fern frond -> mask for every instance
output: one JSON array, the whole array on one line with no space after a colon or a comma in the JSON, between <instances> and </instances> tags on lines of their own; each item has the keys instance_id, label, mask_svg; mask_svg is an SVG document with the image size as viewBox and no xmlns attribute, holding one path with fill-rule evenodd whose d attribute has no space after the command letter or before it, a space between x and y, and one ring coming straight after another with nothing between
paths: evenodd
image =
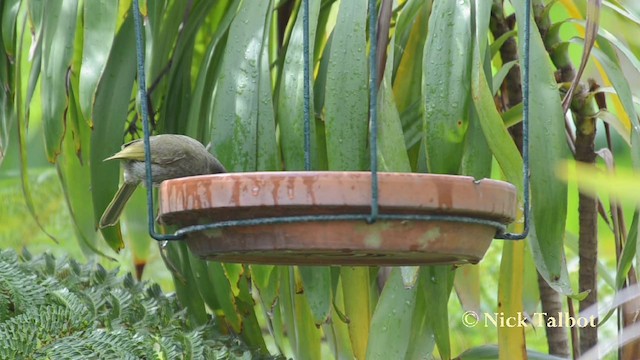
<instances>
[{"instance_id":1,"label":"fern frond","mask_svg":"<svg viewBox=\"0 0 640 360\"><path fill-rule=\"evenodd\" d=\"M106 271L102 266L93 264L80 264L69 258L58 259L46 254L35 258L25 250L20 258L14 251L0 251L0 359L38 358L61 359L77 359L86 358L111 359L250 359L251 354L237 338L223 337L213 331L216 326L212 323L194 330L188 326L186 310L181 307L174 294L164 294L158 285L135 281L131 274L120 277L117 270Z\"/></svg>"}]
</instances>

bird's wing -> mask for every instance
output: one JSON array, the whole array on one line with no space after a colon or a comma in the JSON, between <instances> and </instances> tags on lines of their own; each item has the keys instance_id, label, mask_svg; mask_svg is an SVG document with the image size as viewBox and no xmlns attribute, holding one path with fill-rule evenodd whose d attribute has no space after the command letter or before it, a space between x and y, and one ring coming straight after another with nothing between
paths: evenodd
<instances>
[{"instance_id":1,"label":"bird's wing","mask_svg":"<svg viewBox=\"0 0 640 360\"><path fill-rule=\"evenodd\" d=\"M168 165L184 159L188 158L190 153L193 153L193 145L191 142L196 140L194 140L185 136L173 135L160 135L155 137L151 143L151 150L153 154L153 158L152 162L155 164L164 165ZM202 145L196 142L197 144Z\"/></svg>"},{"instance_id":2,"label":"bird's wing","mask_svg":"<svg viewBox=\"0 0 640 360\"><path fill-rule=\"evenodd\" d=\"M157 144L161 138L157 136L151 138L150 142L152 154L152 163L162 165L169 164L183 159L188 156L187 151L178 138L163 138L163 142L170 151L162 147ZM122 150L104 160L104 161L120 159L120 160L141 161L141 162L145 161L145 154L144 143L142 139L138 139L122 145Z\"/></svg>"},{"instance_id":3,"label":"bird's wing","mask_svg":"<svg viewBox=\"0 0 640 360\"><path fill-rule=\"evenodd\" d=\"M129 160L140 161L144 161L145 154L144 151L144 145L143 140L139 139L130 142L123 145L121 151L118 152L110 157L104 159L104 161L120 159Z\"/></svg>"}]
</instances>

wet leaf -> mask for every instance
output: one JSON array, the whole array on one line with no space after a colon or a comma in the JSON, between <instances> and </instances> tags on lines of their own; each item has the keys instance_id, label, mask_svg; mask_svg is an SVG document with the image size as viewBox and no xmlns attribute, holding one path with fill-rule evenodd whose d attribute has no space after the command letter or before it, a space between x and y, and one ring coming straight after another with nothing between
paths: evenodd
<instances>
[{"instance_id":1,"label":"wet leaf","mask_svg":"<svg viewBox=\"0 0 640 360\"><path fill-rule=\"evenodd\" d=\"M303 71L304 67L303 50L303 13L301 5L289 41L281 75L280 87L278 94L278 110L277 117L281 136L280 140L284 162L288 170L305 170L304 155L304 80ZM309 5L309 15L310 23L309 36L310 42L309 46L310 70L311 75L310 86L313 82L313 73L314 63L313 58L315 42L314 42L318 17L320 9L320 0L312 0ZM311 146L312 169L318 169L318 161L317 157L320 150L316 141L315 116L313 100L313 88L310 88L310 116Z\"/></svg>"},{"instance_id":2,"label":"wet leaf","mask_svg":"<svg viewBox=\"0 0 640 360\"><path fill-rule=\"evenodd\" d=\"M341 2L332 38L331 51L329 55L325 93L325 112L328 165L330 170L364 170L369 168L368 139L368 70L366 54L366 16L367 0L354 0ZM360 355L364 356L364 349Z\"/></svg>"},{"instance_id":3,"label":"wet leaf","mask_svg":"<svg viewBox=\"0 0 640 360\"><path fill-rule=\"evenodd\" d=\"M409 340L411 340L412 320L415 315L415 299L418 288L416 285L410 288L406 288L403 283L399 267L392 270L383 290L372 317L370 339L368 345L366 358L371 359L389 359L398 358L400 354L405 354L410 346Z\"/></svg>"},{"instance_id":4,"label":"wet leaf","mask_svg":"<svg viewBox=\"0 0 640 360\"><path fill-rule=\"evenodd\" d=\"M424 139L426 147L428 172L454 174L458 172L462 156L464 141L469 122L468 111L469 107L472 47L470 12L470 1L464 0L455 2L451 1L438 1L434 3L432 16L430 17L428 35L424 50L423 59L422 96L424 113L423 122Z\"/></svg>"},{"instance_id":5,"label":"wet leaf","mask_svg":"<svg viewBox=\"0 0 640 360\"><path fill-rule=\"evenodd\" d=\"M216 154L229 171L252 171L278 168L277 149L275 145L275 124L272 100L270 73L267 47L269 36L268 27L271 21L269 15L270 3L266 2L250 3L242 2L229 30L229 38L234 40L227 43L210 119L211 140Z\"/></svg>"}]
</instances>

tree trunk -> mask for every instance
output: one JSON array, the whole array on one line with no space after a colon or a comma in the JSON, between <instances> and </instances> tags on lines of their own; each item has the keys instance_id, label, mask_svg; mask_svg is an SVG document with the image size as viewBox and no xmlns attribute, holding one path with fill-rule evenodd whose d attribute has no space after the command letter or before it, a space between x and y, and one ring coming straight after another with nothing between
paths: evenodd
<instances>
[{"instance_id":1,"label":"tree trunk","mask_svg":"<svg viewBox=\"0 0 640 360\"><path fill-rule=\"evenodd\" d=\"M552 289L540 274L538 274L538 283L540 294L542 312L548 314L544 319L546 325L548 318L554 318L556 324L560 323L558 314L563 314L562 300L560 295L556 291ZM569 344L567 330L565 327L551 327L545 326L545 330L547 338L548 348L548 354L566 358L570 357Z\"/></svg>"},{"instance_id":2,"label":"tree trunk","mask_svg":"<svg viewBox=\"0 0 640 360\"><path fill-rule=\"evenodd\" d=\"M597 230L597 203L596 199L580 191L579 196L579 291L590 291L586 298L580 302L580 312L591 306L597 305L597 255L598 251ZM594 164L596 157L594 150L594 141L596 132L595 119L577 114L576 119L576 160L588 164ZM597 344L597 327L586 326L580 329L580 346L582 354Z\"/></svg>"}]
</instances>

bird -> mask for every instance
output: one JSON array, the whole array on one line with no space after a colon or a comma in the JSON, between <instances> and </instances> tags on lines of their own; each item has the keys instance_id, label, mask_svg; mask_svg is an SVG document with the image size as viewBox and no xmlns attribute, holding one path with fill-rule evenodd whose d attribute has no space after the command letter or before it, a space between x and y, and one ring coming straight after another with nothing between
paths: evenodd
<instances>
[{"instance_id":1,"label":"bird","mask_svg":"<svg viewBox=\"0 0 640 360\"><path fill-rule=\"evenodd\" d=\"M153 185L158 186L162 181L176 178L208 174L225 173L226 169L205 147L202 143L188 136L173 134L162 134L149 137L151 153L151 168ZM146 177L145 154L144 143L141 138L124 144L119 152L103 160L106 161L121 160L124 170L124 180L114 197L103 213L99 223L99 229L115 225L118 221L126 203L140 183L144 183Z\"/></svg>"}]
</instances>

